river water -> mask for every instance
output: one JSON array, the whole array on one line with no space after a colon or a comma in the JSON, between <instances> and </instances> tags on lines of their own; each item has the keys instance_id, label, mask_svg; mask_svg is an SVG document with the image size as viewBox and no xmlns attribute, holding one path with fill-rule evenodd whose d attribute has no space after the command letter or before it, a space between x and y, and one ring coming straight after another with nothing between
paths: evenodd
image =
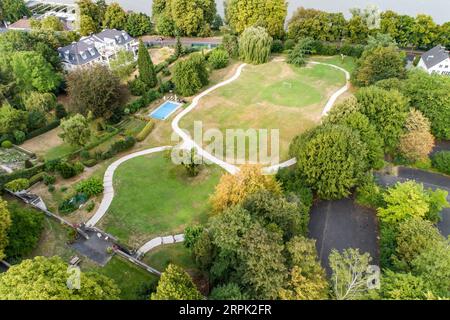
<instances>
[{"instance_id":1,"label":"river water","mask_svg":"<svg viewBox=\"0 0 450 320\"><path fill-rule=\"evenodd\" d=\"M414 16L419 13L423 13L431 15L439 23L450 21L450 0L289 0L289 17L296 8L303 6L307 8L312 8L321 9L326 11L339 12L344 12L348 17L349 13L349 9L356 7L365 7L371 4L375 4L382 10L390 9L397 12ZM109 0L106 2L118 2L127 10L139 11L149 14L151 13L152 0ZM219 13L223 13L223 0L216 0ZM52 2L73 3L75 0L51 0Z\"/></svg>"}]
</instances>

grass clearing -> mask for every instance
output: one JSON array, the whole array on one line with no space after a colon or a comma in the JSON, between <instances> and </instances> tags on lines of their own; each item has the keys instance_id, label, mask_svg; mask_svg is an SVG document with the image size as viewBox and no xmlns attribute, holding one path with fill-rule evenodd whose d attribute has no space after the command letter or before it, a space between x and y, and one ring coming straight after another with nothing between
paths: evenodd
<instances>
[{"instance_id":1,"label":"grass clearing","mask_svg":"<svg viewBox=\"0 0 450 320\"><path fill-rule=\"evenodd\" d=\"M179 233L183 231L185 227L193 223L203 223L207 220L209 208L209 197L223 172L219 167L213 166L205 167L196 178L188 177L184 168L173 164L170 160L166 159L163 153L159 153L132 159L122 164L116 171L114 175L114 181L115 197L106 215L100 223L100 227L117 237L122 241L133 247L138 247L154 237Z\"/></svg>"},{"instance_id":2,"label":"grass clearing","mask_svg":"<svg viewBox=\"0 0 450 320\"><path fill-rule=\"evenodd\" d=\"M120 289L121 291L120 296L121 300L148 300L150 296L150 292L156 287L159 279L157 276L151 274L145 270L129 262L118 256L114 256L105 267L92 267L85 271L93 271L113 279Z\"/></svg>"},{"instance_id":3,"label":"grass clearing","mask_svg":"<svg viewBox=\"0 0 450 320\"><path fill-rule=\"evenodd\" d=\"M303 68L298 68L278 60L272 60L271 62L261 65L249 65L244 68L240 78L234 82L215 91L203 98L198 106L181 121L180 126L193 134L194 121L203 121L203 130L218 129L225 135L226 129L278 129L280 136L280 160L287 160L289 144L295 136L315 126L319 123L324 106L331 95L345 84L345 75L342 71L323 65L309 65ZM224 146L224 150L233 152L234 146Z\"/></svg>"},{"instance_id":4,"label":"grass clearing","mask_svg":"<svg viewBox=\"0 0 450 320\"><path fill-rule=\"evenodd\" d=\"M161 246L156 248L145 255L143 261L147 264L153 267L162 272L166 269L169 264L174 264L179 266L186 270L195 270L196 267L190 252L189 249L185 248L184 243L176 243L178 244L173 244Z\"/></svg>"}]
</instances>

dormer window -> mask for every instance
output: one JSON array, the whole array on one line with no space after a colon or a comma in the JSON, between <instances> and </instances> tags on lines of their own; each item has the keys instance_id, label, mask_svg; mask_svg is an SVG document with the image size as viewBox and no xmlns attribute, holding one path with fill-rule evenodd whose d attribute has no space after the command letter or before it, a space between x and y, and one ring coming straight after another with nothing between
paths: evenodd
<instances>
[{"instance_id":1,"label":"dormer window","mask_svg":"<svg viewBox=\"0 0 450 320\"><path fill-rule=\"evenodd\" d=\"M90 56L95 56L95 50L92 48L90 48L88 49L90 54L92 55Z\"/></svg>"},{"instance_id":2,"label":"dormer window","mask_svg":"<svg viewBox=\"0 0 450 320\"><path fill-rule=\"evenodd\" d=\"M85 60L87 59L86 51L85 53L84 50L81 54L82 59Z\"/></svg>"}]
</instances>

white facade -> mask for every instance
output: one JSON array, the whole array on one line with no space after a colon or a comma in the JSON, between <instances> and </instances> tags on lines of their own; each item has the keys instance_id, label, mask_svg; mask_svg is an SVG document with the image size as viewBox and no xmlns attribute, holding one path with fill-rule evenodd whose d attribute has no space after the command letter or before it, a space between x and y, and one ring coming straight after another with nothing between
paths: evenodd
<instances>
[{"instance_id":1,"label":"white facade","mask_svg":"<svg viewBox=\"0 0 450 320\"><path fill-rule=\"evenodd\" d=\"M434 74L445 75L450 76L450 58L448 58L440 63L430 68L427 68L427 67L423 59L424 58L422 58L417 66L425 70L430 74Z\"/></svg>"}]
</instances>

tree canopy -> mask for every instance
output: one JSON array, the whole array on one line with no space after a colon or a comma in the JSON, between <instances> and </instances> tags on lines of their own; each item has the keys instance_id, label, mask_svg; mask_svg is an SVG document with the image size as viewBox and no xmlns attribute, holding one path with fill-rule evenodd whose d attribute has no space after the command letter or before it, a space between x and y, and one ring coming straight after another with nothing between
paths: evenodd
<instances>
[{"instance_id":1,"label":"tree canopy","mask_svg":"<svg viewBox=\"0 0 450 320\"><path fill-rule=\"evenodd\" d=\"M266 63L269 59L271 51L272 41L273 41L271 37L264 28L260 27L249 27L242 33L239 39L239 54L241 59L248 63L259 64Z\"/></svg>"},{"instance_id":2,"label":"tree canopy","mask_svg":"<svg viewBox=\"0 0 450 320\"><path fill-rule=\"evenodd\" d=\"M228 23L233 30L240 34L250 27L257 26L265 28L271 37L280 38L284 35L284 25L287 13L287 2L284 0L231 0L227 3L225 15Z\"/></svg>"},{"instance_id":3,"label":"tree canopy","mask_svg":"<svg viewBox=\"0 0 450 320\"><path fill-rule=\"evenodd\" d=\"M0 299L5 300L113 300L117 299L120 291L114 282L110 279L102 275L95 273L80 272L80 289L68 289L67 280L72 275L68 271L67 264L59 257L56 256L51 258L37 257L31 260L24 260L20 264L12 266L8 271L0 275Z\"/></svg>"},{"instance_id":4,"label":"tree canopy","mask_svg":"<svg viewBox=\"0 0 450 320\"><path fill-rule=\"evenodd\" d=\"M8 232L12 222L11 219L9 211L7 206L7 202L0 198L0 260L3 260L5 257L5 253L4 251L8 244Z\"/></svg>"}]
</instances>

